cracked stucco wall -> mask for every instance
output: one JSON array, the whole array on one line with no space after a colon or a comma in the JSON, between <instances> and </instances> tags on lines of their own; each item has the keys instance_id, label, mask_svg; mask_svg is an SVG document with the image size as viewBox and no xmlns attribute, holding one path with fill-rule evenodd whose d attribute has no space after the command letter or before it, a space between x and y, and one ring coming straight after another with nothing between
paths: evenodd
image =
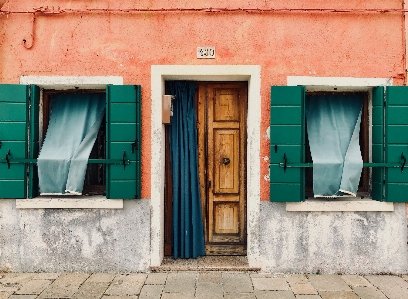
<instances>
[{"instance_id":1,"label":"cracked stucco wall","mask_svg":"<svg viewBox=\"0 0 408 299\"><path fill-rule=\"evenodd\" d=\"M260 252L264 271L299 273L345 273L349 274L370 273L388 273L399 274L408 272L407 249L406 209L404 203L394 203L394 212L287 212L284 203L261 202L260 231Z\"/></svg>"},{"instance_id":2,"label":"cracked stucco wall","mask_svg":"<svg viewBox=\"0 0 408 299\"><path fill-rule=\"evenodd\" d=\"M3 271L20 272L73 272L77 271L86 272L96 271L101 272L132 272L147 271L150 264L150 213L149 200L132 200L124 201L124 208L115 210L99 209L16 209L14 200L0 200L0 264Z\"/></svg>"}]
</instances>

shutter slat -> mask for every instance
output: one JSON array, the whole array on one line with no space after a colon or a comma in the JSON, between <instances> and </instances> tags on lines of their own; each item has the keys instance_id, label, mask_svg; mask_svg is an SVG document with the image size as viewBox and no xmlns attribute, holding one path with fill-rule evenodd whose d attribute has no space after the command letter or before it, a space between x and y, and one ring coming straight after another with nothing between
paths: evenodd
<instances>
[{"instance_id":1,"label":"shutter slat","mask_svg":"<svg viewBox=\"0 0 408 299\"><path fill-rule=\"evenodd\" d=\"M304 168L289 168L285 170L278 164L284 161L284 154L286 154L289 163L304 163L304 125L305 121L304 108L305 88L302 86L271 86L270 140L270 201L277 202L297 202L303 200L305 196L304 175Z\"/></svg>"},{"instance_id":2,"label":"shutter slat","mask_svg":"<svg viewBox=\"0 0 408 299\"><path fill-rule=\"evenodd\" d=\"M12 158L27 158L27 142L28 138L27 134L28 130L27 122L28 118L28 107L29 91L28 86L24 85L0 84L0 142L2 142L0 150L0 157L4 159L9 149ZM4 163L0 163L0 198L26 198L26 164L12 164L9 170L8 165Z\"/></svg>"},{"instance_id":3,"label":"shutter slat","mask_svg":"<svg viewBox=\"0 0 408 299\"><path fill-rule=\"evenodd\" d=\"M140 160L141 154L140 131L140 86L126 85L109 85L107 91L107 147L106 151L107 159L121 159L124 151L126 151L126 158L132 162L124 168L123 165L107 165L107 175L106 190L107 198L116 199L129 199L140 198ZM132 145L138 138L139 144L134 147L134 152L132 153Z\"/></svg>"}]
</instances>

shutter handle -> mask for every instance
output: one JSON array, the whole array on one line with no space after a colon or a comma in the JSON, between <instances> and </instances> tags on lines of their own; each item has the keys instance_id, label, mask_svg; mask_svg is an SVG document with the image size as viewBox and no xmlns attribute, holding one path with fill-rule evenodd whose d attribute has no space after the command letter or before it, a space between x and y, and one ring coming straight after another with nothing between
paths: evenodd
<instances>
[{"instance_id":1,"label":"shutter handle","mask_svg":"<svg viewBox=\"0 0 408 299\"><path fill-rule=\"evenodd\" d=\"M286 172L287 166L287 156L285 152L284 154L284 172Z\"/></svg>"},{"instance_id":2,"label":"shutter handle","mask_svg":"<svg viewBox=\"0 0 408 299\"><path fill-rule=\"evenodd\" d=\"M406 162L406 156L405 158L403 151L401 154L401 159L403 159L404 160L402 165L401 168L401 172L405 171L404 170L404 169Z\"/></svg>"},{"instance_id":3,"label":"shutter handle","mask_svg":"<svg viewBox=\"0 0 408 299\"><path fill-rule=\"evenodd\" d=\"M10 152L10 148L6 154L6 158L5 156L7 164L8 165L8 169L10 169L10 161L9 156L11 155Z\"/></svg>"}]
</instances>

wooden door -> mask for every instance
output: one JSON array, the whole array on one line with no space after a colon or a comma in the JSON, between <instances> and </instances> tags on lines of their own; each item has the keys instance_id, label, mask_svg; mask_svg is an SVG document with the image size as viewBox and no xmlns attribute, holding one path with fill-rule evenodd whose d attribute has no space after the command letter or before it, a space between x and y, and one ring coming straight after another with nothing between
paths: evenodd
<instances>
[{"instance_id":1,"label":"wooden door","mask_svg":"<svg viewBox=\"0 0 408 299\"><path fill-rule=\"evenodd\" d=\"M226 83L222 84L207 83L199 85L198 100L199 165L200 183L205 233L206 255L246 255L246 188L245 184L246 172L246 125L247 103L247 83Z\"/></svg>"}]
</instances>

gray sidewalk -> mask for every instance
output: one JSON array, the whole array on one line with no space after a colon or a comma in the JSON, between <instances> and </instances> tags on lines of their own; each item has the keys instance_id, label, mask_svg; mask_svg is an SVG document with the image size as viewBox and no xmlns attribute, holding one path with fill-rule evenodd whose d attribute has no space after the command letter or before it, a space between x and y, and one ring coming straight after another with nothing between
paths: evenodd
<instances>
[{"instance_id":1,"label":"gray sidewalk","mask_svg":"<svg viewBox=\"0 0 408 299\"><path fill-rule=\"evenodd\" d=\"M150 298L175 299L205 298L256 299L272 298L293 299L359 299L408 299L408 275L397 276L393 275L335 275L269 274L249 272L227 272L209 271L205 272L189 271L182 272L144 273L120 274L96 273L0 273L0 299L69 298L80 298L89 299L93 298L114 299Z\"/></svg>"}]
</instances>

